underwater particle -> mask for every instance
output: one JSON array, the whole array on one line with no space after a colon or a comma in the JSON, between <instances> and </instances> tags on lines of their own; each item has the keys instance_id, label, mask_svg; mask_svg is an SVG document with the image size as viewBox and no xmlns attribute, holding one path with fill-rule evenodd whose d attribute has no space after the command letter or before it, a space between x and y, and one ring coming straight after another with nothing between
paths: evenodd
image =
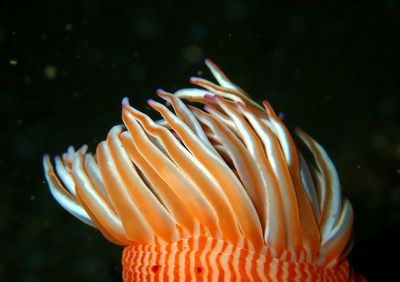
<instances>
[{"instance_id":1,"label":"underwater particle","mask_svg":"<svg viewBox=\"0 0 400 282\"><path fill-rule=\"evenodd\" d=\"M75 91L71 94L73 94L73 97L77 99L81 97L81 93L79 91Z\"/></svg>"},{"instance_id":2,"label":"underwater particle","mask_svg":"<svg viewBox=\"0 0 400 282\"><path fill-rule=\"evenodd\" d=\"M191 63L197 63L201 61L203 59L204 55L203 51L199 46L193 45L189 45L191 46L187 46L183 51L183 55L186 61L187 61Z\"/></svg>"},{"instance_id":3,"label":"underwater particle","mask_svg":"<svg viewBox=\"0 0 400 282\"><path fill-rule=\"evenodd\" d=\"M25 119L20 118L16 120L16 124L19 126L23 125L25 121L23 120Z\"/></svg>"},{"instance_id":4,"label":"underwater particle","mask_svg":"<svg viewBox=\"0 0 400 282\"><path fill-rule=\"evenodd\" d=\"M374 147L376 149L382 149L386 146L387 142L385 136L381 134L377 133L379 134L375 134L370 138L370 142L373 148Z\"/></svg>"},{"instance_id":5,"label":"underwater particle","mask_svg":"<svg viewBox=\"0 0 400 282\"><path fill-rule=\"evenodd\" d=\"M31 77L29 76L24 76L23 78L23 82L26 84L30 84L32 81Z\"/></svg>"},{"instance_id":6,"label":"underwater particle","mask_svg":"<svg viewBox=\"0 0 400 282\"><path fill-rule=\"evenodd\" d=\"M9 64L12 65L17 65L18 63L18 61L17 60L13 60L13 59L9 61Z\"/></svg>"},{"instance_id":7,"label":"underwater particle","mask_svg":"<svg viewBox=\"0 0 400 282\"><path fill-rule=\"evenodd\" d=\"M49 65L44 68L44 74L45 76L48 80L52 80L56 78L58 73L58 70L55 66Z\"/></svg>"},{"instance_id":8,"label":"underwater particle","mask_svg":"<svg viewBox=\"0 0 400 282\"><path fill-rule=\"evenodd\" d=\"M73 25L71 24L66 24L65 26L65 30L69 32L70 31L73 29Z\"/></svg>"}]
</instances>

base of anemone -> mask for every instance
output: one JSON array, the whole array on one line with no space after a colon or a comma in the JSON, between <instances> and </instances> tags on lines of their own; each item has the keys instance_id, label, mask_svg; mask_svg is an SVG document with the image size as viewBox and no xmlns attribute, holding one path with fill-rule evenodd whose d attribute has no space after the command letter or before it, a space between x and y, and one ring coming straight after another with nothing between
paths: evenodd
<instances>
[{"instance_id":1,"label":"base of anemone","mask_svg":"<svg viewBox=\"0 0 400 282\"><path fill-rule=\"evenodd\" d=\"M332 268L325 268L312 263L305 263L291 262L273 257L267 247L256 251L250 250L245 242L239 247L219 239L203 236L180 239L173 243L166 243L126 246L123 252L122 262L123 268L123 281L180 281L194 281L198 280L205 281L354 281L354 276L351 271L347 259Z\"/></svg>"}]
</instances>

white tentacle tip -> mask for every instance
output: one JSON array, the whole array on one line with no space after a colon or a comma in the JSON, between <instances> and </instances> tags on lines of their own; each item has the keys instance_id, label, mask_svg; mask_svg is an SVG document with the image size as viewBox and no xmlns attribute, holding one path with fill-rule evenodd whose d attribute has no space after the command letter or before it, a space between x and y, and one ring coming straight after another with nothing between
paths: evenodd
<instances>
[{"instance_id":1,"label":"white tentacle tip","mask_svg":"<svg viewBox=\"0 0 400 282\"><path fill-rule=\"evenodd\" d=\"M129 102L129 98L128 97L124 97L122 100L122 106L124 107L125 106L129 106L130 105Z\"/></svg>"},{"instance_id":2,"label":"white tentacle tip","mask_svg":"<svg viewBox=\"0 0 400 282\"><path fill-rule=\"evenodd\" d=\"M204 62L209 68L214 67L215 67L215 63L210 59L209 58L205 58L204 61Z\"/></svg>"}]
</instances>

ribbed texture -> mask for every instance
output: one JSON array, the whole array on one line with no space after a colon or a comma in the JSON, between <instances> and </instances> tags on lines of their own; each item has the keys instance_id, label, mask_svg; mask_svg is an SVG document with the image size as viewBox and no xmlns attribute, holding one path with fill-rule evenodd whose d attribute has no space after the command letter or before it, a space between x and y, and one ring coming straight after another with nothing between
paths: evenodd
<instances>
[{"instance_id":1,"label":"ribbed texture","mask_svg":"<svg viewBox=\"0 0 400 282\"><path fill-rule=\"evenodd\" d=\"M183 239L171 244L160 244L127 246L124 250L122 260L124 281L353 281L354 279L347 260L343 261L333 268L324 268L308 263L297 263L287 262L281 259L273 258L267 247L257 252L248 250L246 242L238 243L243 247L238 247L221 240L204 236Z\"/></svg>"}]
</instances>

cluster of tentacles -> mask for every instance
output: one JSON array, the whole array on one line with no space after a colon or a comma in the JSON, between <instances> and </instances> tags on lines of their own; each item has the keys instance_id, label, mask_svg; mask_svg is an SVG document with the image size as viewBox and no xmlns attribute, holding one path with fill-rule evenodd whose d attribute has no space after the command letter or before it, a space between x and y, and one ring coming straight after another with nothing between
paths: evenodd
<instances>
[{"instance_id":1,"label":"cluster of tentacles","mask_svg":"<svg viewBox=\"0 0 400 282\"><path fill-rule=\"evenodd\" d=\"M44 159L45 174L53 196L65 209L84 222L99 229L107 239L116 244L130 246L171 244L180 240L197 237L212 238L236 246L245 239L248 251L266 249L274 259L291 262L310 263L327 268L333 267L346 255L350 248L348 244L352 228L353 212L349 201L342 197L337 173L329 157L321 146L301 130L296 130L297 134L315 158L311 168L296 146L287 128L265 100L260 107L241 89L229 80L216 65L206 59L207 65L220 85L200 78L192 78L191 83L202 88L181 89L172 95L159 89L157 94L165 103L149 100L147 104L161 115L162 119L156 121L130 105L126 97L122 103L122 117L124 124L113 127L105 140L99 144L95 154L88 153L85 145L76 152L72 147L61 157L55 157L55 170L47 155Z\"/></svg>"}]
</instances>

